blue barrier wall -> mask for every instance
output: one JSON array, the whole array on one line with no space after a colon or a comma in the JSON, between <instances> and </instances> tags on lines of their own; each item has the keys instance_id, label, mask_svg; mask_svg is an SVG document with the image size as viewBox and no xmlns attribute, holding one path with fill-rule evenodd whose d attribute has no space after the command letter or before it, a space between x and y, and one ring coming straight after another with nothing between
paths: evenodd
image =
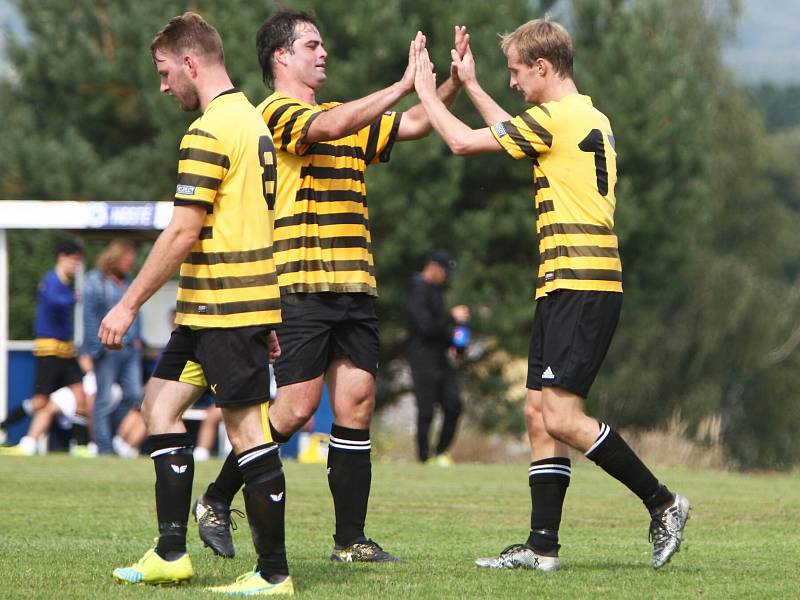
<instances>
[{"instance_id":1,"label":"blue barrier wall","mask_svg":"<svg viewBox=\"0 0 800 600\"><path fill-rule=\"evenodd\" d=\"M8 413L21 404L24 399L30 398L33 393L33 386L35 371L35 358L30 350L10 350L8 354ZM329 434L333 419L333 415L328 399L327 387L323 387L323 396L319 408L313 418L313 425L311 431ZM24 436L30 423L30 419L26 418L10 427L8 431L8 443L15 444ZM281 455L285 457L296 457L298 452L298 436L294 434L289 441L281 447ZM143 370L149 376L153 369L155 361L151 359L144 359L143 364Z\"/></svg>"}]
</instances>

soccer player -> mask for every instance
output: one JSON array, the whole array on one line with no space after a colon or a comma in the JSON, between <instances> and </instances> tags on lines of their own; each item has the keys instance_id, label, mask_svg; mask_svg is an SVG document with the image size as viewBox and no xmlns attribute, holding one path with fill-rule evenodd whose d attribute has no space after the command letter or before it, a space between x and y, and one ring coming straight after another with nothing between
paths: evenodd
<instances>
[{"instance_id":1,"label":"soccer player","mask_svg":"<svg viewBox=\"0 0 800 600\"><path fill-rule=\"evenodd\" d=\"M36 312L34 324L34 344L33 353L36 358L34 395L12 411L0 425L0 433L4 433L10 425L32 415L33 419L28 431L18 445L3 449L3 454L33 455L36 451L36 437L48 431L53 418L61 409L50 400L50 395L61 387L70 387L77 403L73 412L73 435L78 443L84 446L88 443L87 418L88 413L84 398L82 383L83 372L77 360L77 351L73 342L73 315L77 297L71 284L83 258L83 247L74 241L68 240L58 243L56 249L56 262L53 269L46 273L38 287Z\"/></svg>"},{"instance_id":2,"label":"soccer player","mask_svg":"<svg viewBox=\"0 0 800 600\"><path fill-rule=\"evenodd\" d=\"M269 388L268 362L280 352L274 327L280 320L279 291L272 253L272 230L275 178L275 155L272 139L258 112L232 84L225 67L222 42L217 31L197 14L186 13L171 20L149 46L163 93L171 94L185 111L202 110L202 115L192 123L181 141L177 188L171 221L156 241L141 270L119 302L103 317L98 334L106 348L119 348L141 305L180 268L176 326L148 384L142 409L147 424L156 474L156 508L159 530L158 544L131 567L114 569L113 578L126 583L163 584L189 580L194 573L186 547L186 533L194 468L190 438L181 420L182 414L209 386L222 413L245 484L245 505L258 557L257 567L231 585L211 588L215 592L239 595L294 593L288 570L284 541L285 481L277 448L264 424Z\"/></svg>"},{"instance_id":3,"label":"soccer player","mask_svg":"<svg viewBox=\"0 0 800 600\"><path fill-rule=\"evenodd\" d=\"M453 51L453 63L469 96L489 127L474 131L451 114L435 95L435 76L425 49L418 50L416 89L434 127L456 155L506 151L511 157L532 162L540 260L536 294L536 310L530 344L527 386L526 423L532 450L529 478L532 501L531 528L527 543L510 545L496 557L477 560L477 566L491 568L527 568L549 571L560 569L558 535L563 503L571 475L569 448L578 450L637 494L651 515L652 567L661 568L679 548L690 505L688 500L664 487L614 429L585 414L583 405L615 332L622 303L621 267L616 236L612 230L617 175L613 133L608 118L593 106L590 97L579 94L572 77L573 47L569 33L558 23L546 19L530 21L502 38L502 46L510 73L510 85L534 106L513 119L482 90L476 78L473 56L468 48L462 59Z\"/></svg>"},{"instance_id":4,"label":"soccer player","mask_svg":"<svg viewBox=\"0 0 800 600\"><path fill-rule=\"evenodd\" d=\"M418 104L403 114L389 111L396 102L413 91L416 49L426 43L421 33L410 43L408 65L400 81L362 98L346 103L318 103L316 96L326 81L326 50L314 16L295 10L280 10L265 21L256 36L257 53L265 81L276 90L257 107L276 141L279 174L274 237L274 255L279 275L283 321L279 331L282 353L274 368L279 391L269 416L273 439L281 444L305 424L320 404L323 383L327 383L334 416L330 439L327 474L335 511L334 547L330 560L352 562L389 562L397 559L364 534L371 480L370 424L375 402L375 379L379 355L378 323L373 304L377 295L364 174L369 165L388 161L394 142L421 138L431 130L425 111ZM220 555L232 557L234 550L228 527L230 504L241 480L231 457L216 480L198 500L195 511L202 539ZM445 104L452 103L461 84L453 75L436 92ZM466 30L456 29L456 48L462 48Z\"/></svg>"}]
</instances>

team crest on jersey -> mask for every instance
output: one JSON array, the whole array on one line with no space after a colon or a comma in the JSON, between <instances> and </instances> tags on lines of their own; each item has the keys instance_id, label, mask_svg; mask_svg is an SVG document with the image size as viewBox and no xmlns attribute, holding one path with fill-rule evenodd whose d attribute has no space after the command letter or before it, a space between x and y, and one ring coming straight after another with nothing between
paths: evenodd
<instances>
[{"instance_id":1,"label":"team crest on jersey","mask_svg":"<svg viewBox=\"0 0 800 600\"><path fill-rule=\"evenodd\" d=\"M196 187L194 186L182 184L178 184L176 190L176 194L187 195L194 195Z\"/></svg>"},{"instance_id":2,"label":"team crest on jersey","mask_svg":"<svg viewBox=\"0 0 800 600\"><path fill-rule=\"evenodd\" d=\"M503 123L501 122L494 125L494 127L495 131L499 137L503 137L508 134L507 133L506 129Z\"/></svg>"}]
</instances>

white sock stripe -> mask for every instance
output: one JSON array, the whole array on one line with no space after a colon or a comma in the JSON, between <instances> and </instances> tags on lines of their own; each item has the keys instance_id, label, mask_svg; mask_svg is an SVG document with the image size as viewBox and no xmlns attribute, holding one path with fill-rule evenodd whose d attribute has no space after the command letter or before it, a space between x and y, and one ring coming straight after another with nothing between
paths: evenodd
<instances>
[{"instance_id":1,"label":"white sock stripe","mask_svg":"<svg viewBox=\"0 0 800 600\"><path fill-rule=\"evenodd\" d=\"M596 448L604 442L611 430L606 424L600 422L600 432L595 442L584 455L587 456L593 452Z\"/></svg>"},{"instance_id":2,"label":"white sock stripe","mask_svg":"<svg viewBox=\"0 0 800 600\"><path fill-rule=\"evenodd\" d=\"M344 450L360 452L367 452L371 450L371 446L368 441L366 445L355 445L347 441L334 442L334 438L330 438L329 447Z\"/></svg>"},{"instance_id":3,"label":"white sock stripe","mask_svg":"<svg viewBox=\"0 0 800 600\"><path fill-rule=\"evenodd\" d=\"M273 445L269 447L261 449L257 451L252 451L245 454L237 459L237 464L241 467L255 459L278 449L278 445Z\"/></svg>"},{"instance_id":4,"label":"white sock stripe","mask_svg":"<svg viewBox=\"0 0 800 600\"><path fill-rule=\"evenodd\" d=\"M329 439L331 443L335 443L344 444L355 446L367 446L371 445L371 439L363 440L350 440L336 437L331 435Z\"/></svg>"},{"instance_id":5,"label":"white sock stripe","mask_svg":"<svg viewBox=\"0 0 800 600\"><path fill-rule=\"evenodd\" d=\"M173 447L160 450L152 452L150 455L151 458L155 458L159 456L173 452L181 449L186 447L184 446L177 447Z\"/></svg>"},{"instance_id":6,"label":"white sock stripe","mask_svg":"<svg viewBox=\"0 0 800 600\"><path fill-rule=\"evenodd\" d=\"M539 470L528 474L534 477L538 475L549 474L556 474L564 476L571 479L571 473L568 471L559 470L555 469L542 469L544 470Z\"/></svg>"},{"instance_id":7,"label":"white sock stripe","mask_svg":"<svg viewBox=\"0 0 800 600\"><path fill-rule=\"evenodd\" d=\"M542 472L561 472L569 476L571 475L571 468L568 466L557 464L544 464L540 465L531 466L529 470L529 474L534 474Z\"/></svg>"}]
</instances>

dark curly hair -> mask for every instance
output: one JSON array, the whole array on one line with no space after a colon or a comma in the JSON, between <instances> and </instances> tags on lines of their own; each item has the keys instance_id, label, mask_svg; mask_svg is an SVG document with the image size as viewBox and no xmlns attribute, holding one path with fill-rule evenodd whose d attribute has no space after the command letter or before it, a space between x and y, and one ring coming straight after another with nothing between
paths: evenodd
<instances>
[{"instance_id":1,"label":"dark curly hair","mask_svg":"<svg viewBox=\"0 0 800 600\"><path fill-rule=\"evenodd\" d=\"M309 12L291 9L284 9L275 13L266 20L257 32L256 39L256 45L258 60L261 67L264 82L272 89L274 83L273 60L275 50L280 48L291 49L293 43L297 38L297 24L302 23L307 23L319 29L315 16Z\"/></svg>"}]
</instances>

